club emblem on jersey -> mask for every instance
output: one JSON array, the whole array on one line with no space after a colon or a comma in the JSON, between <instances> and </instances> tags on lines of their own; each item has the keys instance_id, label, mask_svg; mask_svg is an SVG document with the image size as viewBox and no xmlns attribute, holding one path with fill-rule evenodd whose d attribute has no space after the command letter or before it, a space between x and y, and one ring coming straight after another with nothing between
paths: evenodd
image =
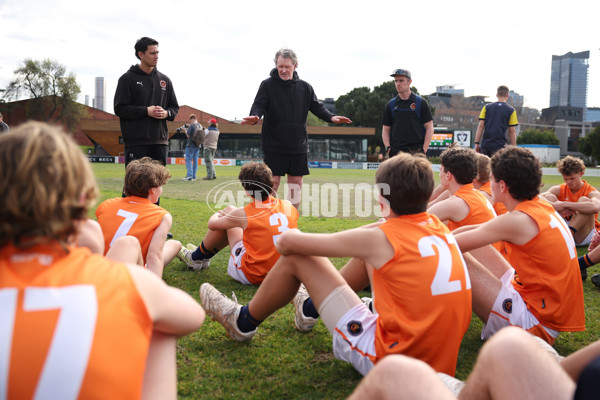
<instances>
[{"instance_id":1,"label":"club emblem on jersey","mask_svg":"<svg viewBox=\"0 0 600 400\"><path fill-rule=\"evenodd\" d=\"M350 321L347 326L348 331L351 335L356 336L360 335L363 331L362 323L359 321Z\"/></svg>"},{"instance_id":2,"label":"club emblem on jersey","mask_svg":"<svg viewBox=\"0 0 600 400\"><path fill-rule=\"evenodd\" d=\"M166 81L162 80L160 82L161 89L162 87L163 89L166 88L167 84L166 85Z\"/></svg>"},{"instance_id":3,"label":"club emblem on jersey","mask_svg":"<svg viewBox=\"0 0 600 400\"><path fill-rule=\"evenodd\" d=\"M503 310L507 313L512 313L512 299L508 298L503 301L502 306Z\"/></svg>"},{"instance_id":4,"label":"club emblem on jersey","mask_svg":"<svg viewBox=\"0 0 600 400\"><path fill-rule=\"evenodd\" d=\"M416 105L415 103L411 103L410 108L411 110L415 110L416 109Z\"/></svg>"}]
</instances>

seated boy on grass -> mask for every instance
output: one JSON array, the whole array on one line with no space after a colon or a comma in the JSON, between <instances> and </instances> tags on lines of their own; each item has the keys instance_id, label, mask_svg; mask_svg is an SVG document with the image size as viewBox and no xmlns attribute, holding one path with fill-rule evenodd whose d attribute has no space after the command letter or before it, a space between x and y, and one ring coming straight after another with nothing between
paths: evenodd
<instances>
[{"instance_id":1,"label":"seated boy on grass","mask_svg":"<svg viewBox=\"0 0 600 400\"><path fill-rule=\"evenodd\" d=\"M97 207L96 217L102 229L105 243L105 254L109 251L112 245L120 238L127 235L136 237L140 242L143 260L148 269L162 277L163 268L173 260L181 248L181 242L174 240L165 240L172 224L172 216L163 208L155 204L161 196L164 186L170 177L168 170L158 162L147 157L137 160L133 160L127 165L124 186L124 191L127 197L119 197L106 200Z\"/></svg>"},{"instance_id":2,"label":"seated boy on grass","mask_svg":"<svg viewBox=\"0 0 600 400\"><path fill-rule=\"evenodd\" d=\"M266 164L258 162L250 162L241 167L238 177L242 186L252 201L244 207L229 206L211 216L208 222L208 231L198 248L192 245L182 248L178 257L187 264L189 268L196 270L208 268L211 258L222 249L229 246L231 254L228 265L228 274L234 279L246 285L260 285L279 257L275 244L282 232L297 227L298 211L289 201L276 198L272 194L273 182L272 172Z\"/></svg>"},{"instance_id":3,"label":"seated boy on grass","mask_svg":"<svg viewBox=\"0 0 600 400\"><path fill-rule=\"evenodd\" d=\"M465 257L473 286L473 310L485 323L481 339L486 339L505 326L519 326L552 345L561 332L581 331L585 329L583 291L574 240L565 222L548 202L537 196L542 182L542 171L540 161L527 149L509 146L495 153L491 159L492 177L492 193L494 200L503 203L509 212L480 225L461 228L453 233L462 252L469 252ZM507 250L505 259L488 244L504 240Z\"/></svg>"},{"instance_id":4,"label":"seated boy on grass","mask_svg":"<svg viewBox=\"0 0 600 400\"><path fill-rule=\"evenodd\" d=\"M389 354L397 353L409 355L424 361L438 371L454 375L460 343L471 319L471 297L470 282L460 251L447 227L436 217L425 212L434 184L432 167L424 156L402 153L382 163L375 176L381 190L379 198L386 222L330 234L309 234L292 228L281 235L275 246L282 255L267 276L248 305L242 306L229 299L207 282L200 287L201 300L209 315L224 326L228 335L236 341L248 341L255 335L258 325L271 314L293 301L296 308L296 325L300 330L309 331L320 315L333 338L333 350L336 358L349 362L362 374L366 374L378 360ZM375 313L371 312L355 293L371 284ZM326 257L353 257L340 273ZM299 290L301 283L306 289Z\"/></svg>"},{"instance_id":5,"label":"seated boy on grass","mask_svg":"<svg viewBox=\"0 0 600 400\"><path fill-rule=\"evenodd\" d=\"M135 265L112 261L85 248L73 246L98 193L92 169L76 144L64 132L45 124L30 122L0 136L0 169L3 173L0 188L0 302L2 349L0 353L0 397L20 399L40 398L175 399L177 394L175 337L188 334L198 329L204 320L204 312L201 306L185 292L168 286L155 275ZM132 255L140 251L133 245Z\"/></svg>"}]
</instances>

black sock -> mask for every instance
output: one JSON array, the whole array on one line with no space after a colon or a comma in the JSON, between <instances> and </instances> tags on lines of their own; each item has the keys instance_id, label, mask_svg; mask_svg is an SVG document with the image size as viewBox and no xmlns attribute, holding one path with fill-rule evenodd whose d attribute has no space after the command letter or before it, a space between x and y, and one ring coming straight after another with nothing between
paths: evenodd
<instances>
[{"instance_id":1,"label":"black sock","mask_svg":"<svg viewBox=\"0 0 600 400\"><path fill-rule=\"evenodd\" d=\"M303 305L303 314L308 317L317 318L319 317L319 314L310 297L305 300L305 301Z\"/></svg>"},{"instance_id":2,"label":"black sock","mask_svg":"<svg viewBox=\"0 0 600 400\"><path fill-rule=\"evenodd\" d=\"M589 254L586 254L582 256L578 258L578 259L580 270L584 270L591 266L592 266L596 263L593 263L589 257Z\"/></svg>"},{"instance_id":3,"label":"black sock","mask_svg":"<svg viewBox=\"0 0 600 400\"><path fill-rule=\"evenodd\" d=\"M253 318L248 309L248 305L243 306L238 317L237 321L237 325L240 330L244 333L250 332L256 329L262 322L257 320Z\"/></svg>"},{"instance_id":4,"label":"black sock","mask_svg":"<svg viewBox=\"0 0 600 400\"><path fill-rule=\"evenodd\" d=\"M216 248L209 250L205 247L204 243L202 242L198 248L193 252L191 258L195 261L212 258L219 250Z\"/></svg>"}]
</instances>

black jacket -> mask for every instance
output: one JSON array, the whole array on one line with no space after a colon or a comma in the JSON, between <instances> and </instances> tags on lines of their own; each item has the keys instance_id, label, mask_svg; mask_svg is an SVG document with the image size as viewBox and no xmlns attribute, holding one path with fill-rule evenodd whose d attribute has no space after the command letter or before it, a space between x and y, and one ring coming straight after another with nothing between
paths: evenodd
<instances>
[{"instance_id":1,"label":"black jacket","mask_svg":"<svg viewBox=\"0 0 600 400\"><path fill-rule=\"evenodd\" d=\"M322 120L329 122L334 115L327 110L318 100L311 85L300 79L295 71L292 80L285 81L281 80L275 67L270 73L270 77L262 82L250 111L251 116L264 117L261 140L263 151L284 154L300 154L308 152L308 141L306 123L308 111L310 111Z\"/></svg>"},{"instance_id":2,"label":"black jacket","mask_svg":"<svg viewBox=\"0 0 600 400\"><path fill-rule=\"evenodd\" d=\"M127 72L120 77L115 94L114 103L115 114L120 117L121 130L125 146L146 145L156 144L163 145L168 145L168 132L166 120L153 118L148 116L147 107L152 106L160 106L170 113L168 120L173 121L180 109L170 79L155 68L150 74L146 74L138 65L133 65Z\"/></svg>"}]
</instances>

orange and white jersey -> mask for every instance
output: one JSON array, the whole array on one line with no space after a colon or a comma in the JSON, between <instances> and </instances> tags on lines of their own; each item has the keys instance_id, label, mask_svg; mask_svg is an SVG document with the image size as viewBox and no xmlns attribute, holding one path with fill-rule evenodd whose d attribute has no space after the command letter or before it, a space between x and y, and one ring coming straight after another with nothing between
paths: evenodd
<instances>
[{"instance_id":1,"label":"orange and white jersey","mask_svg":"<svg viewBox=\"0 0 600 400\"><path fill-rule=\"evenodd\" d=\"M128 235L136 237L140 242L143 258L145 264L149 247L155 230L159 226L167 212L166 210L157 205L150 202L150 200L134 196L129 196L124 198L120 197L106 200L97 207L96 213L96 217L102 229L105 242L105 255L110 248L112 242L120 237Z\"/></svg>"},{"instance_id":2,"label":"orange and white jersey","mask_svg":"<svg viewBox=\"0 0 600 400\"><path fill-rule=\"evenodd\" d=\"M461 341L470 323L472 312L471 285L466 265L454 237L447 228L436 216L426 213L391 218L379 226L394 249L394 257L381 267L373 270L373 291L374 307L379 315L375 343L376 355L378 360L389 354L403 354L424 361L437 371L454 376Z\"/></svg>"},{"instance_id":3,"label":"orange and white jersey","mask_svg":"<svg viewBox=\"0 0 600 400\"><path fill-rule=\"evenodd\" d=\"M495 211L497 216L504 214L508 212L508 210L503 203L497 202L493 204L493 207ZM491 185L491 181L488 181L479 188L479 190L483 191L489 195L490 196L492 196Z\"/></svg>"},{"instance_id":4,"label":"orange and white jersey","mask_svg":"<svg viewBox=\"0 0 600 400\"><path fill-rule=\"evenodd\" d=\"M543 326L559 331L580 331L585 329L583 289L574 240L567 225L550 204L536 196L533 200L520 202L513 212L517 211L525 213L533 219L539 228L539 233L526 244L521 246L507 242L508 258L516 272L512 284L526 302L528 308Z\"/></svg>"},{"instance_id":5,"label":"orange and white jersey","mask_svg":"<svg viewBox=\"0 0 600 400\"><path fill-rule=\"evenodd\" d=\"M581 197L587 197L592 191L596 191L596 189L584 180L582 180L583 186L575 193L572 192L565 183L560 185L560 191L557 197L558 200L561 201L578 202ZM600 231L600 223L598 220L598 212L595 215L595 227L596 231ZM568 221L571 218L566 218Z\"/></svg>"},{"instance_id":6,"label":"orange and white jersey","mask_svg":"<svg viewBox=\"0 0 600 400\"><path fill-rule=\"evenodd\" d=\"M153 327L153 323L125 264L111 261L84 248L69 248L68 253L57 243L53 245L39 245L25 251L19 250L10 245L0 249L0 358L0 398L9 399L53 398L58 399L129 399L140 398L147 355Z\"/></svg>"},{"instance_id":7,"label":"orange and white jersey","mask_svg":"<svg viewBox=\"0 0 600 400\"><path fill-rule=\"evenodd\" d=\"M289 228L297 228L297 222L299 214L296 208L287 200L281 200L271 196L264 202L253 201L244 207L247 220L247 226L243 233L243 242L246 253L241 262L241 268L247 278L252 284L257 285L261 283L280 256L275 247L275 243L280 234Z\"/></svg>"},{"instance_id":8,"label":"orange and white jersey","mask_svg":"<svg viewBox=\"0 0 600 400\"><path fill-rule=\"evenodd\" d=\"M452 231L460 227L470 225L474 225L486 222L496 216L495 212L492 205L485 196L473 187L473 184L467 184L458 189L453 195L456 196L466 202L470 210L466 217L459 221L448 220L448 228Z\"/></svg>"}]
</instances>

